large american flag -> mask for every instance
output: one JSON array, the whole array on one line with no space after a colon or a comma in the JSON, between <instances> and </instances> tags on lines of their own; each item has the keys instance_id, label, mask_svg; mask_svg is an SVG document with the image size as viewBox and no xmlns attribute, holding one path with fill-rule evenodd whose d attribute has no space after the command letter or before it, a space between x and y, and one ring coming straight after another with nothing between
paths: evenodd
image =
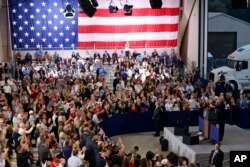
<instances>
[{"instance_id":1,"label":"large american flag","mask_svg":"<svg viewBox=\"0 0 250 167\"><path fill-rule=\"evenodd\" d=\"M150 0L130 0L129 2L133 7L131 16L124 16L123 6L127 0L112 0L119 8L118 13L109 13L108 7L109 7L110 0L97 0L99 5L96 12L92 18L88 17L85 13L78 12L78 0L74 0L68 1L64 0L9 0L9 11L10 19L12 44L13 48L23 48L30 49L39 47L56 49L65 48L73 48L91 49L89 48L103 49L122 48L128 40L131 48L140 48L149 47L153 48L166 47L174 47L177 45L179 14L179 8L180 0L163 0L163 5L161 9L152 9L150 5ZM75 10L75 15L73 19L65 18L63 12L69 1L72 6Z\"/></svg>"}]
</instances>

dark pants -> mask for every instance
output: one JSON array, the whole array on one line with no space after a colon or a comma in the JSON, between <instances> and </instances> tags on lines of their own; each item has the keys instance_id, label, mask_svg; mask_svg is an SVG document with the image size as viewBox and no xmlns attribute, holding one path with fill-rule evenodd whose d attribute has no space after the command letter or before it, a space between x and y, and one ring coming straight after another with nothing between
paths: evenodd
<instances>
[{"instance_id":1,"label":"dark pants","mask_svg":"<svg viewBox=\"0 0 250 167\"><path fill-rule=\"evenodd\" d=\"M161 121L157 119L154 120L155 126L155 135L160 135L161 125Z\"/></svg>"},{"instance_id":2,"label":"dark pants","mask_svg":"<svg viewBox=\"0 0 250 167\"><path fill-rule=\"evenodd\" d=\"M225 123L219 123L219 141L222 141L224 136Z\"/></svg>"}]
</instances>

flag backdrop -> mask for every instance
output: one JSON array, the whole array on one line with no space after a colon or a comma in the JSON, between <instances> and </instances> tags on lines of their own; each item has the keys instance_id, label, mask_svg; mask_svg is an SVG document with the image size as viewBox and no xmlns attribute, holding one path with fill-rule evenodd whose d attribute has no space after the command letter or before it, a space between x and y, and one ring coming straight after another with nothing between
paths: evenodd
<instances>
[{"instance_id":1,"label":"flag backdrop","mask_svg":"<svg viewBox=\"0 0 250 167\"><path fill-rule=\"evenodd\" d=\"M122 48L124 47L126 41L129 41L132 48L157 47L175 47L177 44L179 16L179 0L163 0L163 4L161 9L152 9L149 0L130 0L131 5L133 5L132 14L131 16L124 16L123 6L126 1L124 0L113 0L119 9L117 13L109 13L108 7L111 0L96 0L99 4L97 11L91 19L83 13L78 13L78 0L71 0L70 2L75 10L75 17L71 19L64 17L63 12L66 6L66 0L9 0L9 9L12 44L13 48L35 48L41 46L45 48L66 48L77 47L85 49L93 48L93 47L101 49Z\"/></svg>"}]
</instances>

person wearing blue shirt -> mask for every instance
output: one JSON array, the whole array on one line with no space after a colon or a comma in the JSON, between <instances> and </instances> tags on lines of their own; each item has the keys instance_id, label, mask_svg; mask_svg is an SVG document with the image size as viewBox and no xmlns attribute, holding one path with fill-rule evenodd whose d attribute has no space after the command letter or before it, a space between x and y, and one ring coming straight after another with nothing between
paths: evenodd
<instances>
[{"instance_id":1,"label":"person wearing blue shirt","mask_svg":"<svg viewBox=\"0 0 250 167\"><path fill-rule=\"evenodd\" d=\"M30 70L26 67L25 68L22 72L24 76L29 75L30 74Z\"/></svg>"}]
</instances>

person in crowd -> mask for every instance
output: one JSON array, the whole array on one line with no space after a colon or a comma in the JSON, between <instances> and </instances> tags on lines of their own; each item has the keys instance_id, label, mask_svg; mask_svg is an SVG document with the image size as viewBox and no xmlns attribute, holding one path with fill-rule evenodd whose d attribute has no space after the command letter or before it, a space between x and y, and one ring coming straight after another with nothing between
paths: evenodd
<instances>
[{"instance_id":1,"label":"person in crowd","mask_svg":"<svg viewBox=\"0 0 250 167\"><path fill-rule=\"evenodd\" d=\"M162 119L163 115L162 112L163 114L162 106L161 106L159 101L156 101L155 105L154 114L153 112L153 117L155 124L155 132L154 136L156 137L160 136L160 132L162 123Z\"/></svg>"},{"instance_id":2,"label":"person in crowd","mask_svg":"<svg viewBox=\"0 0 250 167\"><path fill-rule=\"evenodd\" d=\"M224 136L225 126L225 118L226 120L225 115L226 117L225 108L224 98L225 97L221 96L217 98L215 109L217 113L218 117L219 131L219 141L222 141Z\"/></svg>"},{"instance_id":3,"label":"person in crowd","mask_svg":"<svg viewBox=\"0 0 250 167\"><path fill-rule=\"evenodd\" d=\"M101 58L100 53L97 51L96 50L93 56L95 62L97 61L95 60L100 60Z\"/></svg>"},{"instance_id":4,"label":"person in crowd","mask_svg":"<svg viewBox=\"0 0 250 167\"><path fill-rule=\"evenodd\" d=\"M41 47L38 47L35 53L35 57L36 57L37 64L40 64L38 63L42 64L43 58L43 52Z\"/></svg>"},{"instance_id":5,"label":"person in crowd","mask_svg":"<svg viewBox=\"0 0 250 167\"><path fill-rule=\"evenodd\" d=\"M82 160L78 157L77 158L78 152L78 150L73 149L72 154L73 155L69 158L67 163L68 167L78 167L83 165L83 164Z\"/></svg>"},{"instance_id":6,"label":"person in crowd","mask_svg":"<svg viewBox=\"0 0 250 167\"><path fill-rule=\"evenodd\" d=\"M222 150L220 149L221 147L221 143L216 143L215 146L214 150L212 150L209 158L209 163L210 167L221 167L223 166L224 154Z\"/></svg>"},{"instance_id":7,"label":"person in crowd","mask_svg":"<svg viewBox=\"0 0 250 167\"><path fill-rule=\"evenodd\" d=\"M125 51L125 55L128 60L130 56L130 45L129 41L126 41L124 51Z\"/></svg>"},{"instance_id":8,"label":"person in crowd","mask_svg":"<svg viewBox=\"0 0 250 167\"><path fill-rule=\"evenodd\" d=\"M119 63L118 58L118 54L116 48L112 54L112 60L114 65L116 61L116 65L117 64Z\"/></svg>"},{"instance_id":9,"label":"person in crowd","mask_svg":"<svg viewBox=\"0 0 250 167\"><path fill-rule=\"evenodd\" d=\"M34 64L24 63L17 66L14 77L6 77L6 71L2 68L2 76L0 76L0 134L6 131L6 136L7 142L3 142L3 149L0 150L5 163L11 163L11 154L14 150L18 151L18 158L18 163L23 163L19 160L28 160L31 165L32 154L28 157L24 157L24 152L32 152L31 146L38 148L38 157L37 166L52 165L62 166L69 163L70 158L84 165L96 166L96 164L105 164L112 166L126 164L133 166L137 166L140 161L141 166L158 166L163 158L159 158L155 161L147 156L139 158L136 147L128 156L125 152L125 145L121 142L115 143L107 138L98 125L104 120L117 114L133 112L141 113L146 112L152 112L156 132L156 136L160 135L163 113L166 111L176 111L180 112L188 110L199 110L207 107L216 109L223 122L225 108L230 110L237 107L244 109L248 103L247 99L243 93L239 100L234 96L234 103L230 101L232 92L230 89L225 89L221 97L219 93L219 98L225 97L216 102L215 90L215 86L212 82L208 82L207 86L200 81L199 72L193 71L188 71L182 74L178 63L178 59L174 50L166 57L166 64L157 58L155 59L144 52L143 57L137 55L135 59L133 58L125 58L125 53L121 53L124 58L115 61L116 67L110 67L114 71L106 71L106 65L101 65L99 61L94 62L86 59L82 62L78 61L74 64L72 60L66 61L62 61L59 53L55 53L50 61L45 64ZM63 159L58 163L52 162L55 157ZM9 149L6 155L3 154L8 146ZM80 58L80 54L75 54L73 57ZM29 148L20 146L28 143ZM110 80L105 80L106 76L110 76ZM72 158L72 153L75 149L75 156ZM106 75L110 73L116 77ZM20 141L25 135L25 140ZM97 54L96 59L99 58Z\"/></svg>"},{"instance_id":10,"label":"person in crowd","mask_svg":"<svg viewBox=\"0 0 250 167\"><path fill-rule=\"evenodd\" d=\"M103 56L102 60L103 64L107 61L109 66L110 64L111 58L108 52L106 50L103 55Z\"/></svg>"}]
</instances>

